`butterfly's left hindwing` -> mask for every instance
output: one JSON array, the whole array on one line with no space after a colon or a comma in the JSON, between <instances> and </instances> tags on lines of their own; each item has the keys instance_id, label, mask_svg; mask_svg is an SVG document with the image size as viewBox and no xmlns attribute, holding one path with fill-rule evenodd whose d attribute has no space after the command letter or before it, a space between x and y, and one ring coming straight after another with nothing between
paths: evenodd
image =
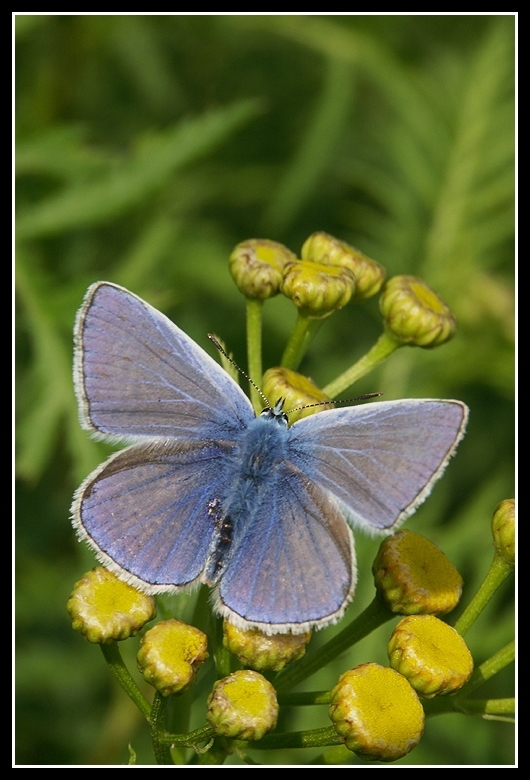
<instances>
[{"instance_id":1,"label":"butterfly's left hindwing","mask_svg":"<svg viewBox=\"0 0 530 780\"><path fill-rule=\"evenodd\" d=\"M74 524L80 538L87 540L99 559L119 576L149 593L175 591L198 580L204 568L215 529L215 519L211 511L212 502L225 491L228 446L223 448L213 443L190 443L184 446L167 441L158 446L142 445L130 447L114 455L85 481L77 493L73 508Z\"/></svg>"}]
</instances>

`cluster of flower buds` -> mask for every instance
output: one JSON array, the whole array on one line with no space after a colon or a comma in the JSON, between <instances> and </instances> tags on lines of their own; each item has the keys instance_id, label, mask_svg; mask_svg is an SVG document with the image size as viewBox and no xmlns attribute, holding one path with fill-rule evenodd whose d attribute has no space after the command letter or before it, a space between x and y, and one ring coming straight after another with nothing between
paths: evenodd
<instances>
[{"instance_id":1,"label":"cluster of flower buds","mask_svg":"<svg viewBox=\"0 0 530 780\"><path fill-rule=\"evenodd\" d=\"M351 300L359 302L377 293L384 281L385 271L379 264L371 260L355 249L325 233L319 232L314 234L304 243L300 260L287 248L281 244L264 239L250 239L237 245L231 255L229 265L234 281L242 293L248 298L266 299L280 293L291 299L301 314L311 318L320 319L343 307Z\"/></svg>"},{"instance_id":2,"label":"cluster of flower buds","mask_svg":"<svg viewBox=\"0 0 530 780\"><path fill-rule=\"evenodd\" d=\"M317 231L303 243L300 259L282 244L266 239L250 239L237 245L230 256L229 265L232 276L239 290L249 299L264 300L281 293L292 300L301 315L313 319L323 319L350 302L360 303L375 295L383 288L380 299L380 310L387 334L399 344L432 347L438 346L452 338L456 330L456 318L440 297L419 278L403 275L391 278L384 287L386 272L382 266L355 248L322 231Z\"/></svg>"},{"instance_id":3,"label":"cluster of flower buds","mask_svg":"<svg viewBox=\"0 0 530 780\"><path fill-rule=\"evenodd\" d=\"M452 610L458 603L462 590L462 578L440 549L424 537L403 529L383 541L373 565L374 579L379 596L392 612L407 615L397 625L390 639L387 650L391 669L373 663L363 664L342 675L331 694L330 717L337 732L348 748L362 758L383 761L394 761L404 756L418 744L424 729L424 711L419 697L427 698L456 692L469 680L473 671L473 660L468 647L459 633L436 616Z\"/></svg>"}]
</instances>

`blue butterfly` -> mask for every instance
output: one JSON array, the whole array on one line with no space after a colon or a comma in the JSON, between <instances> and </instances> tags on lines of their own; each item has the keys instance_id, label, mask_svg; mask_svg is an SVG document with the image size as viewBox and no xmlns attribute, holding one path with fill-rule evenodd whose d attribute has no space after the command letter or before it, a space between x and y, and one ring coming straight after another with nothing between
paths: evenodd
<instances>
[{"instance_id":1,"label":"blue butterfly","mask_svg":"<svg viewBox=\"0 0 530 780\"><path fill-rule=\"evenodd\" d=\"M128 442L131 446L113 455L87 478L76 493L72 509L74 526L79 537L87 541L100 561L122 579L150 594L173 592L201 583L214 587L214 611L243 628L257 627L268 634L305 631L339 621L352 598L357 580L353 536L345 519L368 532L391 533L426 498L464 434L468 411L462 402L450 400L405 400L326 410L288 425L281 402L255 416L249 400L232 378L186 334L142 299L115 284L100 281L90 287L76 319L74 376L82 426L107 441Z\"/></svg>"}]
</instances>

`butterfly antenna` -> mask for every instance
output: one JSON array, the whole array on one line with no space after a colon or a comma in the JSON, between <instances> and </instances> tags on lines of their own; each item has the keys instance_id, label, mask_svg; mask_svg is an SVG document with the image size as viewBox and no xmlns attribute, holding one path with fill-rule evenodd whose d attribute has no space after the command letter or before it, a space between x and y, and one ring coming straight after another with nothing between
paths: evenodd
<instances>
[{"instance_id":1,"label":"butterfly antenna","mask_svg":"<svg viewBox=\"0 0 530 780\"><path fill-rule=\"evenodd\" d=\"M268 400L262 391L257 385L249 376L233 359L225 350L214 335L208 332L208 337L219 351L249 382L256 390L264 401L267 408L271 406Z\"/></svg>"},{"instance_id":2,"label":"butterfly antenna","mask_svg":"<svg viewBox=\"0 0 530 780\"><path fill-rule=\"evenodd\" d=\"M305 409L314 407L322 405L337 404L342 404L365 400L381 396L384 393L380 392L370 393L364 394L355 398L349 399L336 400L330 399L326 401L323 401L316 403L306 405L289 410L284 413L288 414Z\"/></svg>"}]
</instances>

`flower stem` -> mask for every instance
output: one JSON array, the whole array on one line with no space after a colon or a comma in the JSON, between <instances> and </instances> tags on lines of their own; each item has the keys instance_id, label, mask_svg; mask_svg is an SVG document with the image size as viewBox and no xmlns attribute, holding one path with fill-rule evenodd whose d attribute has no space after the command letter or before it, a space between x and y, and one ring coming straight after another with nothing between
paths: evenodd
<instances>
[{"instance_id":1,"label":"flower stem","mask_svg":"<svg viewBox=\"0 0 530 780\"><path fill-rule=\"evenodd\" d=\"M104 658L121 687L136 705L147 720L151 718L151 706L140 690L132 677L123 660L117 642L100 645Z\"/></svg>"},{"instance_id":2,"label":"flower stem","mask_svg":"<svg viewBox=\"0 0 530 780\"><path fill-rule=\"evenodd\" d=\"M270 734L266 736L256 744L256 748L263 749L304 748L329 746L342 744L343 740L337 733L333 726L297 732L279 733Z\"/></svg>"},{"instance_id":3,"label":"flower stem","mask_svg":"<svg viewBox=\"0 0 530 780\"><path fill-rule=\"evenodd\" d=\"M284 672L280 673L276 679L275 684L278 693L286 692L330 662L339 655L381 625L390 620L395 616L382 602L377 595L369 606L343 630L315 652L306 656L296 663L292 665Z\"/></svg>"},{"instance_id":4,"label":"flower stem","mask_svg":"<svg viewBox=\"0 0 530 780\"><path fill-rule=\"evenodd\" d=\"M249 376L258 387L261 387L262 373L262 315L263 301L258 299L246 298L246 305L247 354ZM250 383L250 398L256 414L259 414L262 408L262 399L254 386Z\"/></svg>"},{"instance_id":5,"label":"flower stem","mask_svg":"<svg viewBox=\"0 0 530 780\"><path fill-rule=\"evenodd\" d=\"M281 361L281 367L297 370L304 355L308 345L320 327L323 321L304 316L299 313L292 333L285 348Z\"/></svg>"},{"instance_id":6,"label":"flower stem","mask_svg":"<svg viewBox=\"0 0 530 780\"><path fill-rule=\"evenodd\" d=\"M151 735L155 757L157 764L166 765L173 765L170 748L169 744L165 743L160 737L164 736L166 732L165 725L165 715L167 704L167 698L162 696L158 691L156 691L151 710L150 724L151 728Z\"/></svg>"},{"instance_id":7,"label":"flower stem","mask_svg":"<svg viewBox=\"0 0 530 780\"><path fill-rule=\"evenodd\" d=\"M216 671L216 675L217 679L221 679L229 675L231 671L231 654L225 647L223 643L223 620L219 618L213 618L212 624L213 628L212 634L213 644L213 655Z\"/></svg>"},{"instance_id":8,"label":"flower stem","mask_svg":"<svg viewBox=\"0 0 530 780\"><path fill-rule=\"evenodd\" d=\"M513 571L513 567L504 560L501 556L496 554L493 560L489 570L478 590L462 614L456 622L454 627L463 637L473 624L507 576Z\"/></svg>"},{"instance_id":9,"label":"flower stem","mask_svg":"<svg viewBox=\"0 0 530 780\"><path fill-rule=\"evenodd\" d=\"M322 389L330 398L334 398L347 389L363 376L368 373L376 367L398 348L402 345L384 332L378 340L366 355L365 355L348 369Z\"/></svg>"},{"instance_id":10,"label":"flower stem","mask_svg":"<svg viewBox=\"0 0 530 780\"><path fill-rule=\"evenodd\" d=\"M307 691L309 692L286 693L278 695L278 703L282 706L303 706L323 704L329 704L330 702L331 695L330 691Z\"/></svg>"},{"instance_id":11,"label":"flower stem","mask_svg":"<svg viewBox=\"0 0 530 780\"><path fill-rule=\"evenodd\" d=\"M512 662L515 657L515 641L513 640L476 668L470 680L458 693L455 698L460 701L466 698L472 692Z\"/></svg>"}]
</instances>

